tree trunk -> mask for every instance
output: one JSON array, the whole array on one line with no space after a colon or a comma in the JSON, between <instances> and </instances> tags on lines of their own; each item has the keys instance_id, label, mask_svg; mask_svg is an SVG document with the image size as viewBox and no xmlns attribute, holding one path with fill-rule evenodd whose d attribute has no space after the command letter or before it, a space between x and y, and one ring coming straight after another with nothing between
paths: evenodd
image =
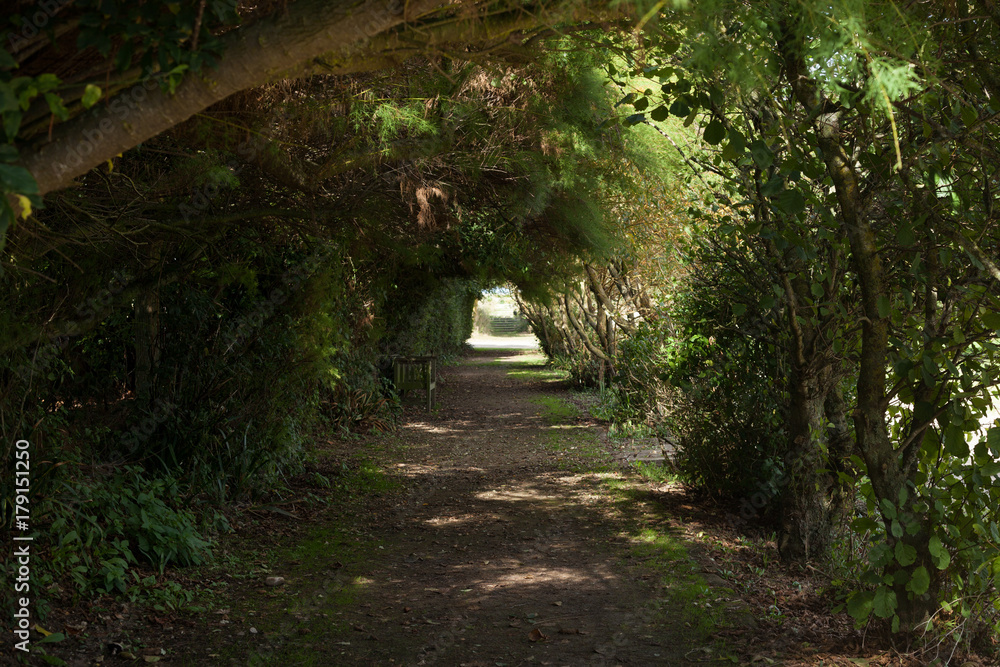
<instances>
[{"instance_id":1,"label":"tree trunk","mask_svg":"<svg viewBox=\"0 0 1000 667\"><path fill-rule=\"evenodd\" d=\"M833 531L833 516L829 499L830 484L827 475L821 471L827 469L823 454L825 435L825 404L829 388L824 374L797 364L790 382L789 446L785 459L785 487L782 491L782 512L778 543L779 554L785 561L803 561L826 554Z\"/></svg>"},{"instance_id":2,"label":"tree trunk","mask_svg":"<svg viewBox=\"0 0 1000 667\"><path fill-rule=\"evenodd\" d=\"M854 163L844 147L841 132L842 110L821 99L801 57L803 47L790 45L790 32L786 31L781 44L788 80L800 104L813 115L817 143L834 187L840 213L839 220L850 245L850 262L860 287L862 311L861 346L857 379L857 406L853 413L857 448L864 460L875 497L881 501L889 501L903 514L908 507L898 507L901 489L905 488L907 473L889 436L886 418L886 382L889 345L889 328L887 318L878 304L888 298L882 262L860 189ZM913 600L903 586L897 586L897 612L903 626L911 626L927 615L929 595ZM888 565L886 575L903 569L909 574L920 565L928 566L928 572L936 572L927 553L926 536L923 528L914 535L905 535L900 540L917 548L918 559L910 566ZM891 535L891 518L882 512L887 535ZM895 543L895 538L889 537L890 547Z\"/></svg>"},{"instance_id":3,"label":"tree trunk","mask_svg":"<svg viewBox=\"0 0 1000 667\"><path fill-rule=\"evenodd\" d=\"M391 66L445 43L474 44L491 43L512 33L550 21L567 20L574 12L591 18L603 11L603 3L590 6L567 2L533 13L519 4L510 6L510 12L496 11L487 16L477 11L449 15L458 3L443 0L295 0L268 17L228 33L217 68L186 76L172 95L161 89L158 82L151 80L121 91L105 103L54 127L48 139L34 150L22 149L23 165L35 176L41 195L69 186L74 179L144 141L167 130L234 93L278 79L315 74L345 74ZM434 15L442 9L450 13L435 22Z\"/></svg>"}]
</instances>

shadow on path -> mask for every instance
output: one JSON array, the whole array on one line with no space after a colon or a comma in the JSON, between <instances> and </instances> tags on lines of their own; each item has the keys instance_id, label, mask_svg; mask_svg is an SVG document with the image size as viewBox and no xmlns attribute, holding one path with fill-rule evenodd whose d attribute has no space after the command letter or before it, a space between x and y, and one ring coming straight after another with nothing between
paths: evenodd
<instances>
[{"instance_id":1,"label":"shadow on path","mask_svg":"<svg viewBox=\"0 0 1000 667\"><path fill-rule=\"evenodd\" d=\"M692 605L708 593L683 548L669 536L657 537L665 528L600 451L600 426L565 402L566 387L540 371L540 357L478 351L459 365L444 368L439 386L439 407L430 414L413 407L399 432L382 438L371 454L402 483L402 490L361 523L375 545L362 557L350 549L351 537L330 526L315 539L323 542L306 564L311 570L284 588L284 609L260 626L268 628L231 653L233 664L402 665L508 666L523 665L652 665L733 664L709 661L714 620Z\"/></svg>"}]
</instances>

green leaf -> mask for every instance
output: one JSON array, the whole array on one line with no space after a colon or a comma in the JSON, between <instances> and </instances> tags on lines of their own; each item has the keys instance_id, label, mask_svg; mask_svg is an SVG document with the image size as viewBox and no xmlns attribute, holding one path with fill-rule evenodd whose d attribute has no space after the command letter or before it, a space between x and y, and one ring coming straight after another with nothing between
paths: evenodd
<instances>
[{"instance_id":1,"label":"green leaf","mask_svg":"<svg viewBox=\"0 0 1000 667\"><path fill-rule=\"evenodd\" d=\"M856 591L849 596L847 603L847 610L850 616L859 622L866 620L871 612L873 605L873 594L868 591Z\"/></svg>"},{"instance_id":2,"label":"green leaf","mask_svg":"<svg viewBox=\"0 0 1000 667\"><path fill-rule=\"evenodd\" d=\"M102 94L101 88L92 84L88 84L85 89L84 93L81 100L83 107L89 109L101 98Z\"/></svg>"},{"instance_id":3,"label":"green leaf","mask_svg":"<svg viewBox=\"0 0 1000 667\"><path fill-rule=\"evenodd\" d=\"M670 113L678 117L686 117L690 115L691 111L687 103L681 99L676 99L670 107Z\"/></svg>"},{"instance_id":4,"label":"green leaf","mask_svg":"<svg viewBox=\"0 0 1000 667\"><path fill-rule=\"evenodd\" d=\"M929 574L925 566L921 565L914 570L910 579L905 588L917 595L922 595L927 592L930 582Z\"/></svg>"},{"instance_id":5,"label":"green leaf","mask_svg":"<svg viewBox=\"0 0 1000 667\"><path fill-rule=\"evenodd\" d=\"M54 93L45 93L44 96L51 112L61 120L65 121L69 118L69 113L59 96Z\"/></svg>"},{"instance_id":6,"label":"green leaf","mask_svg":"<svg viewBox=\"0 0 1000 667\"><path fill-rule=\"evenodd\" d=\"M784 190L784 179L779 175L774 175L761 187L761 194L766 197L773 197Z\"/></svg>"},{"instance_id":7,"label":"green leaf","mask_svg":"<svg viewBox=\"0 0 1000 667\"><path fill-rule=\"evenodd\" d=\"M959 424L949 424L944 430L944 449L951 455L964 458L969 455L969 446L965 439L965 432Z\"/></svg>"},{"instance_id":8,"label":"green leaf","mask_svg":"<svg viewBox=\"0 0 1000 667\"><path fill-rule=\"evenodd\" d=\"M0 112L15 111L20 109L19 99L17 95L9 84L5 82L0 82Z\"/></svg>"},{"instance_id":9,"label":"green leaf","mask_svg":"<svg viewBox=\"0 0 1000 667\"><path fill-rule=\"evenodd\" d=\"M975 108L970 106L971 107L963 107L961 111L961 116L964 124L968 127L970 127L975 124L979 117L979 113Z\"/></svg>"},{"instance_id":10,"label":"green leaf","mask_svg":"<svg viewBox=\"0 0 1000 667\"><path fill-rule=\"evenodd\" d=\"M645 111L649 105L649 101L648 97L641 97L634 102L633 105L636 111Z\"/></svg>"},{"instance_id":11,"label":"green leaf","mask_svg":"<svg viewBox=\"0 0 1000 667\"><path fill-rule=\"evenodd\" d=\"M747 307L745 304L735 303L737 304L733 304L732 308L734 316L739 317L745 314Z\"/></svg>"},{"instance_id":12,"label":"green leaf","mask_svg":"<svg viewBox=\"0 0 1000 667\"><path fill-rule=\"evenodd\" d=\"M890 315L891 309L891 304L889 298L885 295L879 295L877 302L878 314L880 318L886 318Z\"/></svg>"},{"instance_id":13,"label":"green leaf","mask_svg":"<svg viewBox=\"0 0 1000 667\"><path fill-rule=\"evenodd\" d=\"M669 116L669 112L668 108L664 105L660 105L653 110L650 114L651 119L655 121L660 122L665 121Z\"/></svg>"},{"instance_id":14,"label":"green leaf","mask_svg":"<svg viewBox=\"0 0 1000 667\"><path fill-rule=\"evenodd\" d=\"M0 184L6 192L30 195L38 194L38 185L31 173L23 167L15 165L0 163Z\"/></svg>"},{"instance_id":15,"label":"green leaf","mask_svg":"<svg viewBox=\"0 0 1000 667\"><path fill-rule=\"evenodd\" d=\"M757 140L750 145L751 156L759 169L764 170L768 169L773 163L774 155L763 141Z\"/></svg>"},{"instance_id":16,"label":"green leaf","mask_svg":"<svg viewBox=\"0 0 1000 667\"><path fill-rule=\"evenodd\" d=\"M799 190L795 189L789 189L780 193L777 199L778 207L785 213L790 216L794 216L805 210L805 199Z\"/></svg>"},{"instance_id":17,"label":"green leaf","mask_svg":"<svg viewBox=\"0 0 1000 667\"><path fill-rule=\"evenodd\" d=\"M917 551L913 546L905 544L902 542L897 542L894 549L897 562L904 567L907 567L915 562L917 557Z\"/></svg>"},{"instance_id":18,"label":"green leaf","mask_svg":"<svg viewBox=\"0 0 1000 667\"><path fill-rule=\"evenodd\" d=\"M717 120L712 120L705 128L703 137L706 142L711 145L717 145L722 142L726 135L726 131L724 125Z\"/></svg>"},{"instance_id":19,"label":"green leaf","mask_svg":"<svg viewBox=\"0 0 1000 667\"><path fill-rule=\"evenodd\" d=\"M984 325L986 327L993 330L1000 330L1000 313L991 311L983 314L980 318Z\"/></svg>"},{"instance_id":20,"label":"green leaf","mask_svg":"<svg viewBox=\"0 0 1000 667\"><path fill-rule=\"evenodd\" d=\"M933 535L929 538L928 545L928 550L935 562L936 567L940 570L944 570L949 566L951 559L950 554L937 535Z\"/></svg>"},{"instance_id":21,"label":"green leaf","mask_svg":"<svg viewBox=\"0 0 1000 667\"><path fill-rule=\"evenodd\" d=\"M901 246L908 247L913 245L916 240L915 233L912 227L906 226L901 228L897 232L897 240Z\"/></svg>"},{"instance_id":22,"label":"green leaf","mask_svg":"<svg viewBox=\"0 0 1000 667\"><path fill-rule=\"evenodd\" d=\"M738 159L744 152L746 148L746 139L739 131L732 129L729 133L729 141L723 149L722 158L730 161Z\"/></svg>"},{"instance_id":23,"label":"green leaf","mask_svg":"<svg viewBox=\"0 0 1000 667\"><path fill-rule=\"evenodd\" d=\"M999 448L1000 450L1000 428L994 427L990 427L987 431L987 445L995 454Z\"/></svg>"},{"instance_id":24,"label":"green leaf","mask_svg":"<svg viewBox=\"0 0 1000 667\"><path fill-rule=\"evenodd\" d=\"M888 519L895 519L897 516L897 511L895 505L889 499L883 498L880 502L880 506L883 516Z\"/></svg>"},{"instance_id":25,"label":"green leaf","mask_svg":"<svg viewBox=\"0 0 1000 667\"><path fill-rule=\"evenodd\" d=\"M35 642L35 644L54 643L60 642L66 639L66 636L62 633L58 632L54 632L50 634Z\"/></svg>"},{"instance_id":26,"label":"green leaf","mask_svg":"<svg viewBox=\"0 0 1000 667\"><path fill-rule=\"evenodd\" d=\"M859 517L852 522L851 526L854 531L860 533L877 530L878 528L878 523L874 520L868 517Z\"/></svg>"},{"instance_id":27,"label":"green leaf","mask_svg":"<svg viewBox=\"0 0 1000 667\"><path fill-rule=\"evenodd\" d=\"M1000 462L994 461L983 463L980 467L980 472L983 477L989 477L991 478L1000 475Z\"/></svg>"},{"instance_id":28,"label":"green leaf","mask_svg":"<svg viewBox=\"0 0 1000 667\"><path fill-rule=\"evenodd\" d=\"M17 136L20 126L22 118L22 114L20 110L6 111L2 114L3 118L3 128L8 142L13 141Z\"/></svg>"},{"instance_id":29,"label":"green leaf","mask_svg":"<svg viewBox=\"0 0 1000 667\"><path fill-rule=\"evenodd\" d=\"M39 92L48 92L55 89L60 85L61 81L58 76L52 73L44 73L35 78L35 84Z\"/></svg>"},{"instance_id":30,"label":"green leaf","mask_svg":"<svg viewBox=\"0 0 1000 667\"><path fill-rule=\"evenodd\" d=\"M872 603L872 609L877 617L884 618L889 618L894 614L897 607L897 600L895 592L885 586L877 588Z\"/></svg>"}]
</instances>

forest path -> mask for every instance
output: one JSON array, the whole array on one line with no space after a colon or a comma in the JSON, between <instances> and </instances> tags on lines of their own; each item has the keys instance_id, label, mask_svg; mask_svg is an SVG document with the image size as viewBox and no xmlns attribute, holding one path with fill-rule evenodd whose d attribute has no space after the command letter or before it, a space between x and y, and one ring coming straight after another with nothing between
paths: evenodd
<instances>
[{"instance_id":1,"label":"forest path","mask_svg":"<svg viewBox=\"0 0 1000 667\"><path fill-rule=\"evenodd\" d=\"M210 648L213 659L236 665L449 665L460 666L733 664L716 660L727 651L713 636L725 607L707 585L650 493L649 483L612 466L602 427L574 405L558 374L544 369L540 355L522 351L480 350L456 366L444 367L433 414L408 405L401 430L364 445L365 455L400 486L375 501L323 521L271 567L273 574L287 576L286 585L258 590L234 616L240 628L226 628L227 646Z\"/></svg>"}]
</instances>

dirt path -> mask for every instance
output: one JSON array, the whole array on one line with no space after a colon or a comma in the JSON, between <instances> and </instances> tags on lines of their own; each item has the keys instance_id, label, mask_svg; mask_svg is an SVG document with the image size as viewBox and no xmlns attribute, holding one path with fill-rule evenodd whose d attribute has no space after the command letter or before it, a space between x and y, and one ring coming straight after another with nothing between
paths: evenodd
<instances>
[{"instance_id":1,"label":"dirt path","mask_svg":"<svg viewBox=\"0 0 1000 667\"><path fill-rule=\"evenodd\" d=\"M668 665L713 664L725 649L711 637L721 619L711 604L719 599L695 572L698 568L670 533L669 518L657 515L641 490L608 467L599 427L567 401L567 390L539 365L540 357L482 350L461 365L445 368L439 387L439 408L432 414L408 407L405 427L368 452L377 463L397 473L402 488L370 508L348 528L336 522L318 529L291 551L288 563L273 565L273 574L287 577L285 585L260 589L248 609L232 613L234 624L224 628L230 646L212 648L211 658L232 664L517 666L521 665Z\"/></svg>"}]
</instances>

